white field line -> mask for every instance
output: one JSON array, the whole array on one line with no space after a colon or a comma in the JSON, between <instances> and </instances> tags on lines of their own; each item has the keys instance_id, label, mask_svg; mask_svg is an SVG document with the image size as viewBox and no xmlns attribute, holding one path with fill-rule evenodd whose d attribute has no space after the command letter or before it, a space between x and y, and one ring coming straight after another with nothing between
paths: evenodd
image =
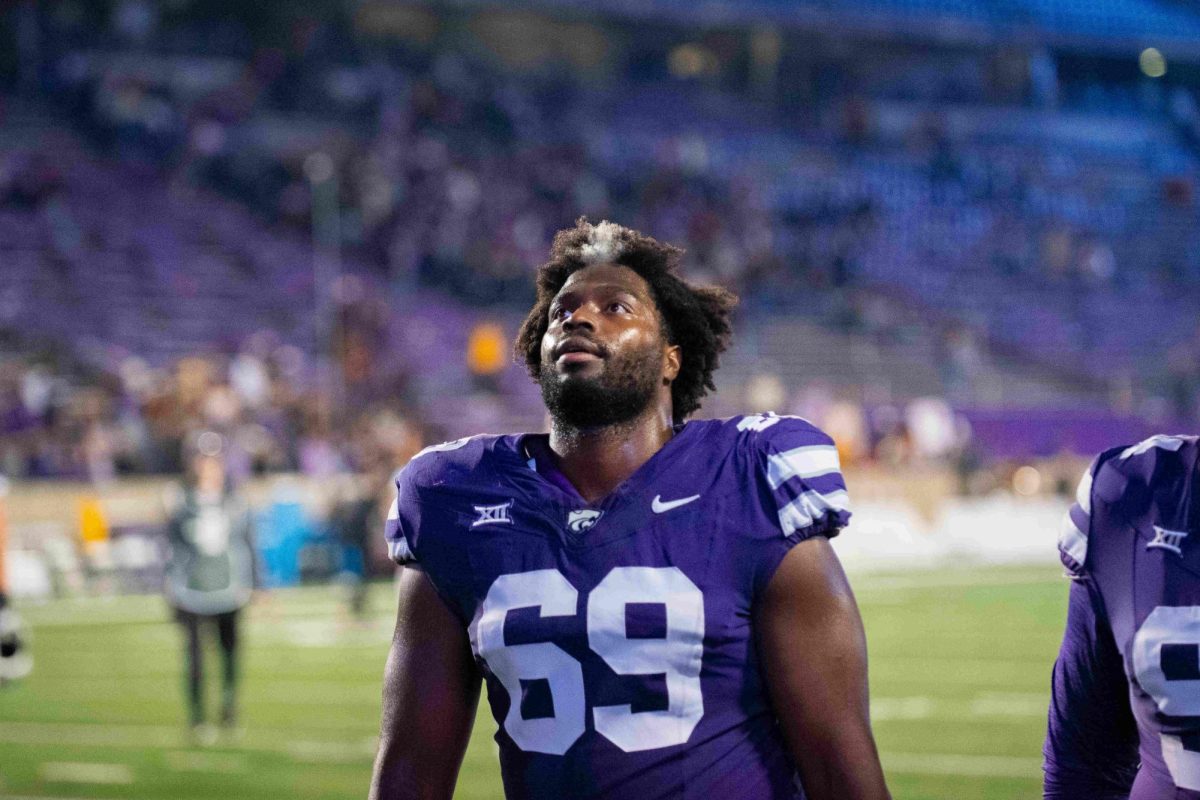
<instances>
[{"instance_id":1,"label":"white field line","mask_svg":"<svg viewBox=\"0 0 1200 800\"><path fill-rule=\"evenodd\" d=\"M970 706L970 715L978 717L1047 717L1049 698L1046 694L1029 693L983 693L972 700Z\"/></svg>"},{"instance_id":2,"label":"white field line","mask_svg":"<svg viewBox=\"0 0 1200 800\"><path fill-rule=\"evenodd\" d=\"M22 615L31 625L60 626L86 626L104 624L173 622L172 612L160 595L129 596L63 598L42 602L23 603L19 608ZM285 594L274 601L269 608L251 606L246 613L251 623L260 622L271 624L287 618L310 619L316 617L338 618L345 605L344 599L332 595L328 598L308 597L289 599ZM377 605L378 621L390 627L395 606L390 602L386 605Z\"/></svg>"},{"instance_id":3,"label":"white field line","mask_svg":"<svg viewBox=\"0 0 1200 800\"><path fill-rule=\"evenodd\" d=\"M958 755L954 754L918 754L885 752L880 755L885 772L889 773L989 778L1024 778L1042 780L1042 760L1037 758L1001 756Z\"/></svg>"},{"instance_id":4,"label":"white field line","mask_svg":"<svg viewBox=\"0 0 1200 800\"><path fill-rule=\"evenodd\" d=\"M377 744L372 740L355 743L306 742L302 741L288 743L286 750L296 762L311 764L343 764L360 763L365 759L369 760L374 758Z\"/></svg>"},{"instance_id":5,"label":"white field line","mask_svg":"<svg viewBox=\"0 0 1200 800\"><path fill-rule=\"evenodd\" d=\"M134 606L118 607L98 610L93 609L77 612L69 601L56 601L41 607L32 606L21 609L22 615L31 626L46 627L87 627L99 624L110 625L122 624L129 625L164 623L174 624L169 609L160 603L148 608ZM250 624L267 626L278 624L280 618L306 620L327 618L332 622L336 620L335 615L336 609L329 604L313 605L297 608L292 608L280 614L261 615L251 610L248 616ZM381 624L391 621L380 617Z\"/></svg>"},{"instance_id":6,"label":"white field line","mask_svg":"<svg viewBox=\"0 0 1200 800\"><path fill-rule=\"evenodd\" d=\"M25 722L7 720L0 727L0 743L31 745L70 745L88 747L151 748L180 741L185 737L183 727L138 725L69 723L47 723Z\"/></svg>"},{"instance_id":7,"label":"white field line","mask_svg":"<svg viewBox=\"0 0 1200 800\"><path fill-rule=\"evenodd\" d=\"M382 677L351 683L317 683L289 682L284 685L269 683L251 688L245 692L257 702L270 703L279 705L352 706L379 707L381 700ZM93 701L100 692L106 691L112 686L112 681L63 675L59 678L60 684L54 688L53 695L56 701ZM177 675L157 680L136 685L134 691L125 690L121 699L152 703L174 703L177 693Z\"/></svg>"},{"instance_id":8,"label":"white field line","mask_svg":"<svg viewBox=\"0 0 1200 800\"><path fill-rule=\"evenodd\" d=\"M33 603L23 604L19 610L31 626L50 627L129 623L171 623L171 614L161 597L154 595L135 597L99 598L88 597L53 600L43 604ZM915 590L929 588L973 587L1046 584L1062 581L1061 571L1053 567L994 572L986 565L979 565L978 569L957 569L949 572L944 569L918 570L905 574L879 574L874 571L848 567L852 586L858 591ZM345 602L339 593L332 592L327 596L309 590L294 593L290 590L276 590L271 608L250 608L248 613L251 624L275 625L282 619L311 619L315 617L336 617ZM390 629L394 612L390 588L385 596L381 593L372 619Z\"/></svg>"},{"instance_id":9,"label":"white field line","mask_svg":"<svg viewBox=\"0 0 1200 800\"><path fill-rule=\"evenodd\" d=\"M65 797L50 795L26 796L28 795L11 795L5 794L0 796L4 800L99 800L96 798L70 797Z\"/></svg>"},{"instance_id":10,"label":"white field line","mask_svg":"<svg viewBox=\"0 0 1200 800\"><path fill-rule=\"evenodd\" d=\"M287 620L268 626L253 626L251 636L260 636L265 639L277 641L283 640L295 647L314 648L336 648L343 649L357 647L376 649L390 641L391 631L381 626L374 628L350 631L342 629L334 619L300 619L298 620Z\"/></svg>"},{"instance_id":11,"label":"white field line","mask_svg":"<svg viewBox=\"0 0 1200 800\"><path fill-rule=\"evenodd\" d=\"M887 722L921 720L960 721L968 717L987 719L991 722L1027 724L1029 718L1044 718L1047 712L1048 697L1042 694L1028 693L984 693L968 701L956 700L941 700L925 696L896 697L880 696L872 698L869 702L872 722Z\"/></svg>"},{"instance_id":12,"label":"white field line","mask_svg":"<svg viewBox=\"0 0 1200 800\"><path fill-rule=\"evenodd\" d=\"M1036 758L947 754L887 753L881 754L885 770L896 773L980 777L1040 778L1041 760ZM161 731L168 730L178 737L178 730L140 726L38 725L47 742L73 741L78 744L80 738L92 739L106 733L110 747L156 747L162 745ZM297 741L271 747L237 746L241 751L263 750L284 753L304 763L360 763L372 757L375 745L371 739L357 743L311 742ZM41 765L40 773L45 781L122 785L134 782L132 770L127 765L65 762L52 762ZM168 768L179 771L244 772L248 768L243 759L233 753L196 753L169 751L166 755ZM905 712L899 716L910 718L922 711L924 698L895 698ZM28 743L30 737L13 737L10 727L14 723L6 723L0 734L0 740ZM114 728L132 728L115 737ZM15 723L31 733L31 723Z\"/></svg>"},{"instance_id":13,"label":"white field line","mask_svg":"<svg viewBox=\"0 0 1200 800\"><path fill-rule=\"evenodd\" d=\"M942 683L952 682L959 684L966 682L979 683L985 676L1008 675L1014 676L1019 680L1028 676L1036 676L1049 688L1049 677L1054 658L1045 659L1004 660L973 657L957 657L938 655L937 665L942 674ZM930 659L911 656L894 656L886 658L888 669L897 675L924 674L930 670Z\"/></svg>"},{"instance_id":14,"label":"white field line","mask_svg":"<svg viewBox=\"0 0 1200 800\"><path fill-rule=\"evenodd\" d=\"M134 783L133 770L126 764L71 762L45 762L40 765L39 774L42 779L49 782L118 785L129 785Z\"/></svg>"},{"instance_id":15,"label":"white field line","mask_svg":"<svg viewBox=\"0 0 1200 800\"><path fill-rule=\"evenodd\" d=\"M89 747L142 749L175 751L185 745L186 733L181 727L143 725L68 723L39 723L4 721L0 728L0 743L23 745L69 745ZM336 741L292 740L294 732L277 729L255 729L247 740L214 748L220 752L231 755L230 751L275 753L289 756L296 760L335 763L372 760L376 751L378 741L373 737ZM336 736L337 732L331 730L330 735Z\"/></svg>"},{"instance_id":16,"label":"white field line","mask_svg":"<svg viewBox=\"0 0 1200 800\"><path fill-rule=\"evenodd\" d=\"M214 752L201 752L181 750L164 752L164 762L169 770L177 772L192 772L234 774L249 772L249 763L245 756L237 754Z\"/></svg>"},{"instance_id":17,"label":"white field line","mask_svg":"<svg viewBox=\"0 0 1200 800\"><path fill-rule=\"evenodd\" d=\"M1054 584L1058 583L1067 584L1060 571L1049 570L1011 574L991 574L982 570L978 573L966 571L950 573L916 573L904 575L873 575L868 573L850 574L850 584L855 591L919 590L928 588L983 587Z\"/></svg>"},{"instance_id":18,"label":"white field line","mask_svg":"<svg viewBox=\"0 0 1200 800\"><path fill-rule=\"evenodd\" d=\"M141 624L167 623L171 620L165 610L152 613L139 610L109 610L102 614L90 613L83 615L72 614L69 609L53 606L33 611L26 611L21 614L30 626L35 628L80 627L90 627L96 625Z\"/></svg>"},{"instance_id":19,"label":"white field line","mask_svg":"<svg viewBox=\"0 0 1200 800\"><path fill-rule=\"evenodd\" d=\"M873 721L925 719L935 716L936 704L932 698L921 696L914 697L876 697L871 699L870 706L871 717Z\"/></svg>"}]
</instances>

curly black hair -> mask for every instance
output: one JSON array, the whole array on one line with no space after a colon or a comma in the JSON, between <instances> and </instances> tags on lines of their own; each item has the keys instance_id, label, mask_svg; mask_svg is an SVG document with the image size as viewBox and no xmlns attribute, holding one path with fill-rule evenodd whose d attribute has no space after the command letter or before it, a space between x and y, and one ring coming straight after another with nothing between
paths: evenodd
<instances>
[{"instance_id":1,"label":"curly black hair","mask_svg":"<svg viewBox=\"0 0 1200 800\"><path fill-rule=\"evenodd\" d=\"M608 222L593 225L581 217L574 227L559 231L554 238L549 261L538 268L536 301L522 324L514 344L514 358L524 361L531 377L537 382L541 372L541 343L549 325L549 306L569 277L578 270L595 264L612 263L628 267L642 277L649 285L668 342L682 349L681 369L671 388L674 421L679 422L701 407L701 398L716 387L712 376L719 364L719 356L728 346L732 337L731 313L738 301L737 296L721 287L691 285L676 274L684 250L633 230Z\"/></svg>"}]
</instances>

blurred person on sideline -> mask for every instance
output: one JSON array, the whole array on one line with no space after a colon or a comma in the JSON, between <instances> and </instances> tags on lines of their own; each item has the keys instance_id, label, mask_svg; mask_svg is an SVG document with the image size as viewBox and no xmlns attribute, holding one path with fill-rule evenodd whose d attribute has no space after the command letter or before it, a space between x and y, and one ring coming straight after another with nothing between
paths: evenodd
<instances>
[{"instance_id":1,"label":"blurred person on sideline","mask_svg":"<svg viewBox=\"0 0 1200 800\"><path fill-rule=\"evenodd\" d=\"M225 463L227 443L219 433L204 431L189 441L184 457L187 472L182 487L171 497L168 527L169 552L165 578L165 595L183 632L185 645L185 683L191 732L199 743L211 742L215 730L206 724L202 630L214 630L220 647L222 671L220 724L227 730L233 730L237 720L239 613L251 600L260 578L250 511L231 481Z\"/></svg>"},{"instance_id":2,"label":"blurred person on sideline","mask_svg":"<svg viewBox=\"0 0 1200 800\"><path fill-rule=\"evenodd\" d=\"M1109 449L1097 457L1084 475L1059 532L1060 558L1072 582L1064 637L1053 672L1048 728L1044 746L1044 797L1053 800L1200 800L1200 542L1200 500L1197 496L1200 456L1198 436L1158 436L1132 446Z\"/></svg>"},{"instance_id":3,"label":"blurred person on sideline","mask_svg":"<svg viewBox=\"0 0 1200 800\"><path fill-rule=\"evenodd\" d=\"M369 564L368 544L371 537L376 531L380 521L378 496L381 483L372 474L356 475L342 475L338 482L337 498L330 514L329 525L333 534L342 547L342 567L339 578L346 584L348 592L348 610L354 622L361 623L366 621L368 609L367 605Z\"/></svg>"}]
</instances>

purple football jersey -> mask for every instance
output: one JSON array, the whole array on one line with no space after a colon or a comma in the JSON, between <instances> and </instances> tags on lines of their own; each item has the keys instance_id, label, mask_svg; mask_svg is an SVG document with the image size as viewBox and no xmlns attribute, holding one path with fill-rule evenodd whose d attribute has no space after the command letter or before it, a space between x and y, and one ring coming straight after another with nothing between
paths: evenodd
<instances>
[{"instance_id":1,"label":"purple football jersey","mask_svg":"<svg viewBox=\"0 0 1200 800\"><path fill-rule=\"evenodd\" d=\"M1062 561L1073 579L1066 634L1053 675L1053 694L1045 749L1047 798L1131 798L1135 800L1200 800L1200 544L1195 541L1200 525L1200 500L1195 500L1199 451L1196 436L1156 436L1138 445L1106 451L1093 462L1064 521L1059 546Z\"/></svg>"},{"instance_id":2,"label":"purple football jersey","mask_svg":"<svg viewBox=\"0 0 1200 800\"><path fill-rule=\"evenodd\" d=\"M545 435L480 436L426 449L398 474L398 497L386 531L391 553L399 563L417 562L464 625L487 685L507 798L784 798L804 797L767 698L752 629L752 609L776 568L793 545L815 535L834 536L849 520L848 501L833 442L801 418L758 415L727 420L686 422L663 448L603 501L589 506L571 487L538 468L537 454L546 448Z\"/></svg>"}]
</instances>

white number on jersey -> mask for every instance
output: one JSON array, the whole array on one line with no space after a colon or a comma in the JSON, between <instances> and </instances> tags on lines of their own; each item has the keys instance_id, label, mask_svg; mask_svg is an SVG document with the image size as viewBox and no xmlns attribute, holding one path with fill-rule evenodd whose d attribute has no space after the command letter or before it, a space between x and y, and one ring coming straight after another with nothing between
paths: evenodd
<instances>
[{"instance_id":1,"label":"white number on jersey","mask_svg":"<svg viewBox=\"0 0 1200 800\"><path fill-rule=\"evenodd\" d=\"M589 645L619 675L666 673L668 704L667 710L633 712L630 705L598 706L593 711L596 730L626 752L630 752L685 743L704 713L700 679L704 631L703 593L677 568L619 567L613 569L591 593L588 603L587 621ZM661 639L629 639L626 628L626 605L630 603L664 603L666 610L666 637Z\"/></svg>"},{"instance_id":2,"label":"white number on jersey","mask_svg":"<svg viewBox=\"0 0 1200 800\"><path fill-rule=\"evenodd\" d=\"M582 671L579 662L550 642L506 646L504 640L504 623L509 610L526 607L538 607L542 617L575 616L578 592L558 570L548 569L500 576L492 585L485 599L477 630L477 650L486 655L487 663L510 695L510 708L504 724L510 736L523 750L562 755L585 731L585 704ZM528 681L542 678L548 682L554 706L554 717L524 720L521 713L522 680Z\"/></svg>"},{"instance_id":3,"label":"white number on jersey","mask_svg":"<svg viewBox=\"0 0 1200 800\"><path fill-rule=\"evenodd\" d=\"M666 674L668 709L634 712L630 705L598 706L593 710L595 730L626 752L654 749L685 743L704 714L700 677L704 631L704 608L702 592L678 568L614 567L588 598L587 625L589 646L619 675ZM578 592L558 570L550 569L499 576L489 589L475 633L476 650L509 693L510 708L503 725L516 744L524 750L561 755L584 733L586 707L581 664L552 642L506 645L503 632L509 610L537 607L542 617L575 615ZM629 638L626 626L626 605L633 603L662 604L666 610L666 638ZM522 681L547 680L555 716L528 720L521 715Z\"/></svg>"},{"instance_id":4,"label":"white number on jersey","mask_svg":"<svg viewBox=\"0 0 1200 800\"><path fill-rule=\"evenodd\" d=\"M1136 633L1133 643L1133 666L1138 683L1153 699L1162 713L1172 716L1200 717L1200 606L1178 607L1161 606L1154 609ZM1163 756L1175 784L1182 789L1200 790L1200 753L1186 748L1181 738L1163 733L1161 737Z\"/></svg>"}]
</instances>

